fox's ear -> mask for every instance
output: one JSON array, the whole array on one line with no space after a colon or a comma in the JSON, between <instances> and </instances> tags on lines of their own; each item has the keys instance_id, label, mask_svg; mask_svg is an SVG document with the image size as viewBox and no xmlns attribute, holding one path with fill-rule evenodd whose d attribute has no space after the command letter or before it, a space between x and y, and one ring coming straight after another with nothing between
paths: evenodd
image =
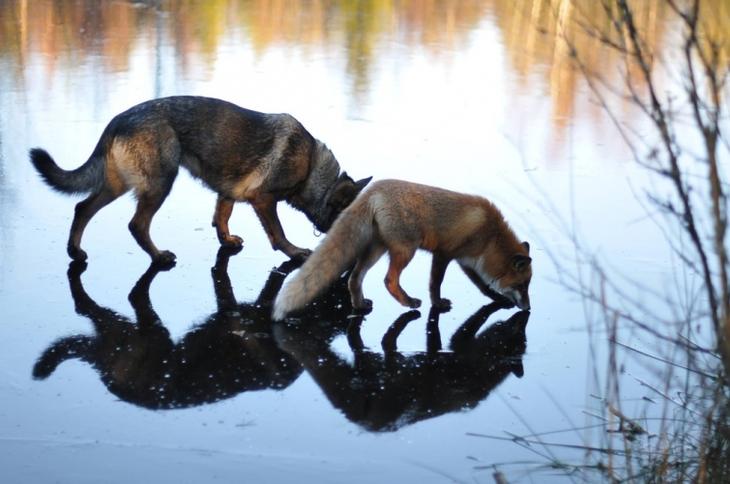
<instances>
[{"instance_id":1,"label":"fox's ear","mask_svg":"<svg viewBox=\"0 0 730 484\"><path fill-rule=\"evenodd\" d=\"M512 265L513 269L517 271L523 271L526 267L530 265L531 261L531 257L518 254L513 256L512 261Z\"/></svg>"},{"instance_id":2,"label":"fox's ear","mask_svg":"<svg viewBox=\"0 0 730 484\"><path fill-rule=\"evenodd\" d=\"M529 255L530 249L530 245L527 241L523 241L522 244L523 246L526 250Z\"/></svg>"},{"instance_id":3,"label":"fox's ear","mask_svg":"<svg viewBox=\"0 0 730 484\"><path fill-rule=\"evenodd\" d=\"M371 181L372 177L373 176L365 178L364 178L356 182L355 183L356 190L358 193Z\"/></svg>"}]
</instances>

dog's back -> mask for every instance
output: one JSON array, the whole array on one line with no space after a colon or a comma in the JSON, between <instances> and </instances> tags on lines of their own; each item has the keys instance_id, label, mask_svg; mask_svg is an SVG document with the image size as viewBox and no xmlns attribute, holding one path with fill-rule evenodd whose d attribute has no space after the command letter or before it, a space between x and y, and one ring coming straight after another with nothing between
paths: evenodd
<instances>
[{"instance_id":1,"label":"dog's back","mask_svg":"<svg viewBox=\"0 0 730 484\"><path fill-rule=\"evenodd\" d=\"M121 177L138 186L166 182L166 176L174 176L178 165L182 165L216 192L237 200L252 198L255 190L278 191L290 190L306 176L315 140L298 121L288 114L267 114L243 108L219 99L189 96L174 96L145 102L117 115L110 123L109 137L113 140L108 149L110 168L118 170Z\"/></svg>"}]
</instances>

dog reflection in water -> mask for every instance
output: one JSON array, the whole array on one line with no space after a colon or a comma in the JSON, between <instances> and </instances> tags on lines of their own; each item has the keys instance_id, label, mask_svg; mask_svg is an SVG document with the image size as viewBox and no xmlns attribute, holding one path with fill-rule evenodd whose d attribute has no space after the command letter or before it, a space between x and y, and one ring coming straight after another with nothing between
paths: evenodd
<instances>
[{"instance_id":1,"label":"dog reflection in water","mask_svg":"<svg viewBox=\"0 0 730 484\"><path fill-rule=\"evenodd\" d=\"M93 366L109 390L123 400L146 408L157 409L189 407L226 399L245 391L286 388L301 374L302 369L295 359L277 347L271 334L271 304L285 277L298 264L288 261L272 272L256 301L248 304L237 304L227 272L229 252L222 248L212 272L218 308L203 324L193 329L175 344L152 306L149 295L150 285L159 271L153 264L140 278L128 296L136 316L136 323L113 311L98 305L85 291L80 277L86 266L82 263L72 263L68 271L69 284L77 312L92 321L96 333L92 336L80 335L59 339L43 352L33 369L34 378L45 379L66 359L77 358Z\"/></svg>"},{"instance_id":2,"label":"dog reflection in water","mask_svg":"<svg viewBox=\"0 0 730 484\"><path fill-rule=\"evenodd\" d=\"M393 323L382 339L382 353L366 350L360 337L359 330L362 317L351 319L347 327L348 343L354 354L354 363L349 363L332 351L330 344L336 333L331 326L308 324L304 316L301 324L294 326L276 323L274 335L280 347L285 350L303 366L321 388L332 404L343 412L347 418L369 431L392 431L413 423L448 413L475 407L480 402L511 373L521 378L523 374L522 357L526 347L525 329L530 313L521 311L477 334L487 319L501 307L497 302L480 308L453 335L450 342L450 351L441 351L441 339L438 328L440 312L436 309L431 310L427 327L427 351L405 354L397 351L396 340L408 323L420 317L420 313L414 310L404 313Z\"/></svg>"}]
</instances>

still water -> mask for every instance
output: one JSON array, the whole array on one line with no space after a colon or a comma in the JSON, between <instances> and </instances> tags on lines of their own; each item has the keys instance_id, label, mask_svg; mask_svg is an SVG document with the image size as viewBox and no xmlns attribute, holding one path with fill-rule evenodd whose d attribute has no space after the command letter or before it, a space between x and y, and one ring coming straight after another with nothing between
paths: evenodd
<instances>
[{"instance_id":1,"label":"still water","mask_svg":"<svg viewBox=\"0 0 730 484\"><path fill-rule=\"evenodd\" d=\"M628 267L660 285L666 279L669 258L636 196L644 177L566 56L559 36L574 27L568 2L450 1L149 1L127 2L0 0L0 308L0 479L4 482L490 482L496 469L512 480L562 479L559 474L532 475L528 465L545 463L544 451L472 434L507 436L584 426L604 390L593 383L584 308L578 298L555 282L559 272L577 269L558 256L571 250L566 226L617 267ZM151 226L157 244L178 254L178 265L166 273L154 270L125 227L135 208L131 196L123 197L97 214L84 235L89 267L70 265L64 248L76 198L57 194L44 185L28 162L27 149L41 145L65 168L77 167L88 157L106 123L116 114L148 98L181 94L214 96L263 112L290 112L331 149L352 177L400 178L486 196L497 203L519 236L531 242L534 272L531 315L494 308L454 266L447 273L442 292L455 303L448 313L405 312L382 287L387 261L381 259L364 281L375 310L364 318L349 318L345 288L340 285L298 326L272 325L267 305L292 268L270 245L250 206L235 207L231 229L246 240L239 255L220 253L211 220L216 196L182 172ZM293 244L313 248L320 239L302 214L280 206L283 226ZM403 274L402 285L413 295L426 300L430 257L419 253ZM618 61L584 38L577 43L593 68L613 76ZM672 32L661 8L648 6L641 21L660 45ZM646 406L646 388L628 383L626 401ZM625 122L635 122L631 107L615 104ZM643 368L626 361L626 371L643 377Z\"/></svg>"}]
</instances>

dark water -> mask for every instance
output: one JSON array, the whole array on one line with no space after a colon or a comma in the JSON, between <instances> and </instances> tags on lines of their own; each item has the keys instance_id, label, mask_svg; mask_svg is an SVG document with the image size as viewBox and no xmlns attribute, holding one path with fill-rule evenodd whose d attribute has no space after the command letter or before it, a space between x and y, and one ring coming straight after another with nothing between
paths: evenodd
<instances>
[{"instance_id":1,"label":"dark water","mask_svg":"<svg viewBox=\"0 0 730 484\"><path fill-rule=\"evenodd\" d=\"M469 435L475 433L505 436L582 426L605 390L593 382L584 308L579 299L555 283L559 271L577 270L547 256L571 251L565 227L572 228L619 267L632 267L660 285L669 255L652 244L659 236L632 194L643 178L565 58L554 31L568 24L538 2L466 1L369 2L220 1L204 2L0 1L0 401L0 481L11 482L492 482L493 463L512 480L531 479L524 468L507 462L544 462L543 450ZM272 250L250 207L237 205L230 225L246 241L242 253L221 254L210 221L216 197L184 173L153 222L152 233L159 246L176 251L179 263L172 271L156 273L126 230L134 200L124 197L97 214L84 235L89 267L69 265L64 246L76 198L56 194L43 184L27 160L27 149L42 145L67 169L85 161L110 117L139 101L172 94L210 95L261 111L291 113L331 149L353 177L402 178L486 196L498 204L518 234L531 242L534 270L531 315L496 309L453 267L448 271L442 292L455 303L448 313L405 312L384 289L385 259L368 274L364 287L376 309L364 318L350 318L345 287L338 287L296 328L270 323L267 305L290 269L283 255ZM293 243L313 248L318 240L303 214L281 207L283 225ZM401 280L412 295L426 299L430 256L419 253ZM646 18L663 40L662 12L650 9ZM645 391L637 384L626 391L640 405ZM595 57L595 66L610 72L610 59Z\"/></svg>"}]
</instances>

